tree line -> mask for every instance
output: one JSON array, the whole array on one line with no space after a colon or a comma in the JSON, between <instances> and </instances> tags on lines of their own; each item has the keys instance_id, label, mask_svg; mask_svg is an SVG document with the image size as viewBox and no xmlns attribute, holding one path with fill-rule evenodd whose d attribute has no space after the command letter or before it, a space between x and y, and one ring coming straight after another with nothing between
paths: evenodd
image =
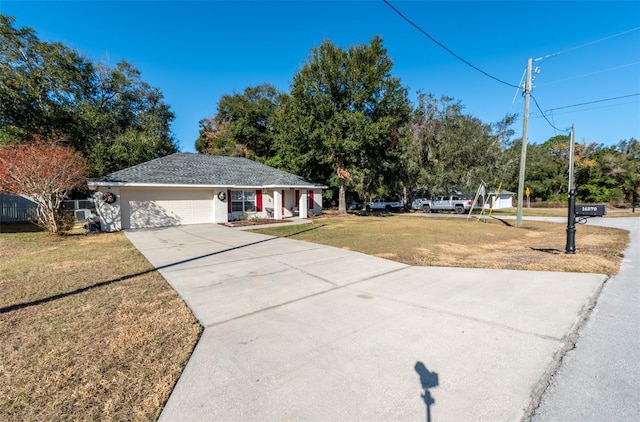
<instances>
[{"instance_id":1,"label":"tree line","mask_svg":"<svg viewBox=\"0 0 640 422\"><path fill-rule=\"evenodd\" d=\"M244 156L330 185L324 199L338 205L339 212L344 212L347 198L368 200L375 196L394 196L400 193L408 199L412 191L419 190L433 193L446 193L453 189L469 193L475 192L481 184L517 191L521 144L521 139L512 139L517 116L507 114L501 121L487 124L465 113L463 104L450 97L440 97L418 92L416 104L411 104L407 89L392 73L392 64L380 37L373 37L367 45L357 45L345 50L327 40L312 50L301 69L295 74L289 92L281 92L268 83L222 96L215 115L201 120L196 149L205 154ZM582 201L620 203L636 201L640 190L640 144L632 138L611 146L592 143L578 143L575 147L575 180L578 198ZM568 192L569 160L569 137L561 134L541 143L529 143L525 181L535 199L546 201L566 201Z\"/></svg>"},{"instance_id":2,"label":"tree line","mask_svg":"<svg viewBox=\"0 0 640 422\"><path fill-rule=\"evenodd\" d=\"M375 196L409 195L416 189L440 194L454 189L472 193L482 184L516 190L521 140L513 140L515 115L506 115L500 122L486 123L464 112L464 104L452 98L419 92L415 104L410 101L407 88L393 73L393 63L378 35L368 42L344 49L327 40L311 50L302 67L295 73L288 92L282 92L267 83L220 97L215 115L202 119L195 146L199 153L247 157L328 185L324 199L345 213L347 199L368 200ZM32 28L16 28L12 17L0 14L0 190L41 197L59 219L58 201L80 185L78 176L97 177L178 151L170 127L174 116L160 91L144 82L138 69L124 60L112 67L106 62L94 62L62 43L41 41ZM640 146L634 138L609 146L582 143L576 146L576 181L580 200L595 202L636 201L640 186ZM568 136L557 136L539 144L529 144L526 182L535 197L545 200L565 200L568 170ZM43 191L18 189L18 182L27 175L30 179L67 180L66 185L48 188L53 196L47 198ZM46 156L70 159L78 170L66 179L48 167ZM17 161L24 162L21 174L16 167ZM43 173L29 172L29 164ZM38 157L45 162L28 163Z\"/></svg>"}]
</instances>

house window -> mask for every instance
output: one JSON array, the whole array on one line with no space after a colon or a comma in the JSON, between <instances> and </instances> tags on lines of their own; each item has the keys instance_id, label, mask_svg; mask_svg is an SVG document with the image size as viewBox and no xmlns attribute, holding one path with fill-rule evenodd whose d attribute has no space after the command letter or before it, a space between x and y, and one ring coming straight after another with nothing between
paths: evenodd
<instances>
[{"instance_id":1,"label":"house window","mask_svg":"<svg viewBox=\"0 0 640 422\"><path fill-rule=\"evenodd\" d=\"M255 191L231 190L231 212L255 212Z\"/></svg>"}]
</instances>

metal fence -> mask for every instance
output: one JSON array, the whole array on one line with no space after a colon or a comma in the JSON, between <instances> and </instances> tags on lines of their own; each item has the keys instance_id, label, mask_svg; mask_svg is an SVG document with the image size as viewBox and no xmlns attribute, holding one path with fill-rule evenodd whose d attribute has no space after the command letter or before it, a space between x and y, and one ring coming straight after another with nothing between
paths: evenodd
<instances>
[{"instance_id":1,"label":"metal fence","mask_svg":"<svg viewBox=\"0 0 640 422\"><path fill-rule=\"evenodd\" d=\"M37 205L27 197L4 193L0 193L0 223L19 223L33 221L37 214ZM83 199L81 200L64 200L62 206L65 211L87 210L91 211L96 209L93 199Z\"/></svg>"},{"instance_id":2,"label":"metal fence","mask_svg":"<svg viewBox=\"0 0 640 422\"><path fill-rule=\"evenodd\" d=\"M27 222L33 219L36 214L36 204L27 198L22 196L0 193L0 222L5 223L13 222L11 223Z\"/></svg>"}]
</instances>

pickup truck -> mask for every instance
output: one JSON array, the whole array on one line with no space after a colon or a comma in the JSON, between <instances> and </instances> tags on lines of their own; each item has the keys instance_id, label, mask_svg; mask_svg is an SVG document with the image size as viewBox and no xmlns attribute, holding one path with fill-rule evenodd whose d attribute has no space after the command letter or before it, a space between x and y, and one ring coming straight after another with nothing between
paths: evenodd
<instances>
[{"instance_id":1,"label":"pickup truck","mask_svg":"<svg viewBox=\"0 0 640 422\"><path fill-rule=\"evenodd\" d=\"M404 208L404 200L399 198L398 200L394 201L390 199L386 198L377 198L373 201L366 204L366 211L384 210L390 212L393 210L399 210Z\"/></svg>"},{"instance_id":2,"label":"pickup truck","mask_svg":"<svg viewBox=\"0 0 640 422\"><path fill-rule=\"evenodd\" d=\"M422 208L425 213L441 211L454 211L458 214L462 214L470 210L473 202L473 200L458 194L453 194L451 195L442 195L433 197L430 201L424 203Z\"/></svg>"}]
</instances>

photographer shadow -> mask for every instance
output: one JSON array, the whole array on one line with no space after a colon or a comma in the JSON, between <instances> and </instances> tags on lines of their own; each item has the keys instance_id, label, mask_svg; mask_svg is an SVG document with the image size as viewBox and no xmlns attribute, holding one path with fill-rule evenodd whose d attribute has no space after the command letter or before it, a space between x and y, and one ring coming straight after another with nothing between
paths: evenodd
<instances>
[{"instance_id":1,"label":"photographer shadow","mask_svg":"<svg viewBox=\"0 0 640 422\"><path fill-rule=\"evenodd\" d=\"M438 374L435 372L430 372L422 361L417 361L414 367L420 378L420 381L423 392L421 395L426 407L426 421L431 422L431 407L435 402L431 394L430 389L438 386L439 384Z\"/></svg>"}]
</instances>

